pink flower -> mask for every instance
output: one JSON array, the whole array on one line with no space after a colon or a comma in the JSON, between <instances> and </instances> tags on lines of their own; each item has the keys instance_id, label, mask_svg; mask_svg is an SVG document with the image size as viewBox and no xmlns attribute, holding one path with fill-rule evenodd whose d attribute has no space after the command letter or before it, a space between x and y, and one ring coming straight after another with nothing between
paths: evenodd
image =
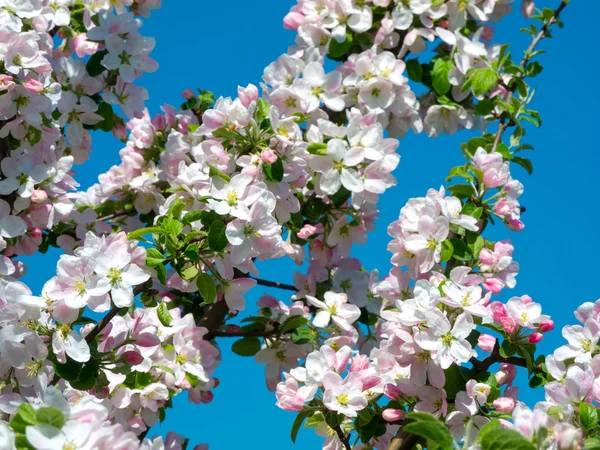
<instances>
[{"instance_id":1,"label":"pink flower","mask_svg":"<svg viewBox=\"0 0 600 450\"><path fill-rule=\"evenodd\" d=\"M26 89L31 92L36 93L42 92L44 90L44 86L43 83L39 82L39 81L32 78L29 78L24 84L25 89Z\"/></svg>"},{"instance_id":2,"label":"pink flower","mask_svg":"<svg viewBox=\"0 0 600 450\"><path fill-rule=\"evenodd\" d=\"M533 12L535 9L535 5L533 1L534 0L522 0L521 9L522 14L525 18L529 18L532 16Z\"/></svg>"},{"instance_id":3,"label":"pink flower","mask_svg":"<svg viewBox=\"0 0 600 450\"><path fill-rule=\"evenodd\" d=\"M188 100L193 98L195 97L195 93L194 92L191 88L186 88L188 89L184 89L181 94L183 98Z\"/></svg>"},{"instance_id":4,"label":"pink flower","mask_svg":"<svg viewBox=\"0 0 600 450\"><path fill-rule=\"evenodd\" d=\"M541 333L545 333L553 330L554 328L554 324L553 320L549 319L541 322L538 328L538 329Z\"/></svg>"},{"instance_id":5,"label":"pink flower","mask_svg":"<svg viewBox=\"0 0 600 450\"><path fill-rule=\"evenodd\" d=\"M277 154L272 150L265 150L261 152L261 158L264 162L268 164L272 164L276 162L278 158Z\"/></svg>"},{"instance_id":6,"label":"pink flower","mask_svg":"<svg viewBox=\"0 0 600 450\"><path fill-rule=\"evenodd\" d=\"M502 397L495 400L494 399L493 405L496 410L500 412L506 413L510 413L514 410L515 406L515 402L513 398L509 397Z\"/></svg>"},{"instance_id":7,"label":"pink flower","mask_svg":"<svg viewBox=\"0 0 600 450\"><path fill-rule=\"evenodd\" d=\"M367 406L368 402L362 391L362 383L360 375L356 373L351 373L343 380L336 372L327 372L323 378L323 385L325 389L323 397L323 403L329 410L338 412L350 417L357 417L357 411L364 409Z\"/></svg>"},{"instance_id":8,"label":"pink flower","mask_svg":"<svg viewBox=\"0 0 600 450\"><path fill-rule=\"evenodd\" d=\"M75 52L79 58L83 58L87 55L92 55L98 51L99 45L98 43L92 42L87 39L87 35L84 33L76 36L74 42Z\"/></svg>"},{"instance_id":9,"label":"pink flower","mask_svg":"<svg viewBox=\"0 0 600 450\"><path fill-rule=\"evenodd\" d=\"M15 86L16 85L14 81L12 76L3 74L0 74L0 91L4 90L8 91L12 90Z\"/></svg>"},{"instance_id":10,"label":"pink flower","mask_svg":"<svg viewBox=\"0 0 600 450\"><path fill-rule=\"evenodd\" d=\"M304 225L301 230L297 233L297 236L302 239L307 239L311 236L315 234L319 234L323 232L324 228L322 224L320 223L315 226L310 224L308 224Z\"/></svg>"},{"instance_id":11,"label":"pink flower","mask_svg":"<svg viewBox=\"0 0 600 450\"><path fill-rule=\"evenodd\" d=\"M514 379L516 377L517 371L515 367L512 364L502 363L496 375L496 379L499 385L510 384Z\"/></svg>"},{"instance_id":12,"label":"pink flower","mask_svg":"<svg viewBox=\"0 0 600 450\"><path fill-rule=\"evenodd\" d=\"M386 408L382 413L382 415L383 419L389 422L394 422L399 420L403 417L404 413L404 411L398 409Z\"/></svg>"},{"instance_id":13,"label":"pink flower","mask_svg":"<svg viewBox=\"0 0 600 450\"><path fill-rule=\"evenodd\" d=\"M238 97L243 106L247 108L252 102L258 100L258 89L254 84L250 84L245 88L238 85Z\"/></svg>"},{"instance_id":14,"label":"pink flower","mask_svg":"<svg viewBox=\"0 0 600 450\"><path fill-rule=\"evenodd\" d=\"M536 344L540 342L543 338L543 334L542 334L538 332L532 332L528 337L528 339L529 343L534 344Z\"/></svg>"},{"instance_id":15,"label":"pink flower","mask_svg":"<svg viewBox=\"0 0 600 450\"><path fill-rule=\"evenodd\" d=\"M496 343L496 338L490 335L486 334L481 334L478 339L478 343L477 345L482 351L487 352L491 352L493 349Z\"/></svg>"}]
</instances>

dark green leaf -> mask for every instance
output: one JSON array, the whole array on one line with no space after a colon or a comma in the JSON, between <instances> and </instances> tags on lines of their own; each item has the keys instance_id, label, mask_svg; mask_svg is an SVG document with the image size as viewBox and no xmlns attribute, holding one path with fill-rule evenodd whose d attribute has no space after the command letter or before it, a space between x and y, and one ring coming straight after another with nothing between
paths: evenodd
<instances>
[{"instance_id":1,"label":"dark green leaf","mask_svg":"<svg viewBox=\"0 0 600 450\"><path fill-rule=\"evenodd\" d=\"M412 81L416 82L420 82L423 77L423 68L417 59L406 60L406 69L409 77Z\"/></svg>"},{"instance_id":2,"label":"dark green leaf","mask_svg":"<svg viewBox=\"0 0 600 450\"><path fill-rule=\"evenodd\" d=\"M452 243L448 240L444 240L442 243L441 258L441 262L445 262L449 260L452 256L454 249Z\"/></svg>"},{"instance_id":3,"label":"dark green leaf","mask_svg":"<svg viewBox=\"0 0 600 450\"><path fill-rule=\"evenodd\" d=\"M511 160L522 167L527 171L529 175L531 175L533 171L533 166L530 160L525 158L517 157L515 157Z\"/></svg>"},{"instance_id":4,"label":"dark green leaf","mask_svg":"<svg viewBox=\"0 0 600 450\"><path fill-rule=\"evenodd\" d=\"M259 351L261 346L260 341L257 337L245 337L235 342L232 346L232 351L237 354L241 356L254 356Z\"/></svg>"},{"instance_id":5,"label":"dark green leaf","mask_svg":"<svg viewBox=\"0 0 600 450\"><path fill-rule=\"evenodd\" d=\"M468 261L472 259L473 255L471 250L466 243L462 240L457 238L452 238L451 242L454 248L453 257L456 259L463 261Z\"/></svg>"},{"instance_id":6,"label":"dark green leaf","mask_svg":"<svg viewBox=\"0 0 600 450\"><path fill-rule=\"evenodd\" d=\"M482 450L536 450L535 446L527 440L519 433L513 430L505 429L498 427L492 431L486 433L481 440L481 446Z\"/></svg>"},{"instance_id":7,"label":"dark green leaf","mask_svg":"<svg viewBox=\"0 0 600 450\"><path fill-rule=\"evenodd\" d=\"M329 44L328 55L331 59L335 60L339 60L345 56L350 49L352 45L353 39L353 35L348 32L344 41L340 43L335 40L336 39L331 39Z\"/></svg>"},{"instance_id":8,"label":"dark green leaf","mask_svg":"<svg viewBox=\"0 0 600 450\"><path fill-rule=\"evenodd\" d=\"M298 413L298 415L294 421L291 432L291 439L294 444L296 442L297 434L306 418L310 416L314 413L314 411L308 410L303 410Z\"/></svg>"},{"instance_id":9,"label":"dark green leaf","mask_svg":"<svg viewBox=\"0 0 600 450\"><path fill-rule=\"evenodd\" d=\"M196 283L200 294L206 303L211 303L215 300L217 292L214 280L212 276L206 273L203 273L197 278Z\"/></svg>"},{"instance_id":10,"label":"dark green leaf","mask_svg":"<svg viewBox=\"0 0 600 450\"><path fill-rule=\"evenodd\" d=\"M216 221L211 224L208 235L208 243L211 250L218 252L224 250L228 243L226 235L226 225L221 221Z\"/></svg>"},{"instance_id":11,"label":"dark green leaf","mask_svg":"<svg viewBox=\"0 0 600 450\"><path fill-rule=\"evenodd\" d=\"M447 427L440 421L431 415L424 413L417 413L413 412L408 414L407 419L411 421L405 425L403 430L409 433L417 435L427 440L427 446L428 450L451 450L453 443L453 439Z\"/></svg>"},{"instance_id":12,"label":"dark green leaf","mask_svg":"<svg viewBox=\"0 0 600 450\"><path fill-rule=\"evenodd\" d=\"M101 63L104 57L107 53L106 49L98 52L91 56L86 65L86 70L90 76L95 77L101 75L106 69Z\"/></svg>"},{"instance_id":13,"label":"dark green leaf","mask_svg":"<svg viewBox=\"0 0 600 450\"><path fill-rule=\"evenodd\" d=\"M284 172L284 167L281 158L279 158L272 164L263 163L262 167L265 175L269 181L275 182L279 182L283 180Z\"/></svg>"},{"instance_id":14,"label":"dark green leaf","mask_svg":"<svg viewBox=\"0 0 600 450\"><path fill-rule=\"evenodd\" d=\"M281 326L279 332L280 335L299 328L302 327L308 323L308 319L304 317L299 315L295 315L288 318Z\"/></svg>"}]
</instances>

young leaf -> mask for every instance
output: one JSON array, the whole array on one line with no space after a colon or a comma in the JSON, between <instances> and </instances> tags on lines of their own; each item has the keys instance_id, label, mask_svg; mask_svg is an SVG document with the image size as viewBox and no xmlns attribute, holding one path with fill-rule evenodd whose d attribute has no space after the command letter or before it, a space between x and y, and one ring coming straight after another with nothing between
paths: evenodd
<instances>
[{"instance_id":1,"label":"young leaf","mask_svg":"<svg viewBox=\"0 0 600 450\"><path fill-rule=\"evenodd\" d=\"M254 356L260 349L260 340L256 337L245 337L235 342L232 346L232 351L237 354L241 356Z\"/></svg>"},{"instance_id":2,"label":"young leaf","mask_svg":"<svg viewBox=\"0 0 600 450\"><path fill-rule=\"evenodd\" d=\"M217 292L214 280L212 276L206 273L201 273L196 280L196 283L200 294L203 298L206 303L211 303L215 300Z\"/></svg>"},{"instance_id":3,"label":"young leaf","mask_svg":"<svg viewBox=\"0 0 600 450\"><path fill-rule=\"evenodd\" d=\"M211 250L218 252L224 250L228 243L228 241L225 233L226 225L221 221L214 221L211 225L209 230L208 237L208 243Z\"/></svg>"},{"instance_id":4,"label":"young leaf","mask_svg":"<svg viewBox=\"0 0 600 450\"><path fill-rule=\"evenodd\" d=\"M168 327L172 321L172 317L169 312L165 304L161 303L157 309L157 314L159 319L163 326L164 326Z\"/></svg>"}]
</instances>

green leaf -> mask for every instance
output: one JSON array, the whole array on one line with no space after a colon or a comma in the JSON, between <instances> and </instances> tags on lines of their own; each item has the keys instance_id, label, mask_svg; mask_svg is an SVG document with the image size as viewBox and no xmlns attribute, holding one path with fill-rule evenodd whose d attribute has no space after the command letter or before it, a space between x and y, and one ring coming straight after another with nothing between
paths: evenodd
<instances>
[{"instance_id":1,"label":"green leaf","mask_svg":"<svg viewBox=\"0 0 600 450\"><path fill-rule=\"evenodd\" d=\"M467 171L464 166L456 166L452 168L451 168L448 175L446 179L446 181L450 181L452 178L456 177L460 177L464 178L468 181L472 181L473 180L473 176L467 172Z\"/></svg>"},{"instance_id":2,"label":"green leaf","mask_svg":"<svg viewBox=\"0 0 600 450\"><path fill-rule=\"evenodd\" d=\"M413 412L408 414L406 418L411 421L404 426L404 431L423 437L427 440L427 450L451 450L453 443L453 439L447 427L440 421L431 415L424 413L417 413Z\"/></svg>"},{"instance_id":3,"label":"green leaf","mask_svg":"<svg viewBox=\"0 0 600 450\"><path fill-rule=\"evenodd\" d=\"M593 437L585 440L583 446L583 450L600 450L600 438Z\"/></svg>"},{"instance_id":4,"label":"green leaf","mask_svg":"<svg viewBox=\"0 0 600 450\"><path fill-rule=\"evenodd\" d=\"M475 190L472 185L468 184L458 184L447 187L449 188L447 189L453 193L453 195L459 195L468 198L473 197L475 194Z\"/></svg>"},{"instance_id":5,"label":"green leaf","mask_svg":"<svg viewBox=\"0 0 600 450\"><path fill-rule=\"evenodd\" d=\"M138 389L144 389L144 388L152 383L152 379L150 374L142 372L135 372L135 388Z\"/></svg>"},{"instance_id":6,"label":"green leaf","mask_svg":"<svg viewBox=\"0 0 600 450\"><path fill-rule=\"evenodd\" d=\"M245 337L235 342L232 346L232 351L237 354L241 356L254 356L259 351L261 346L260 341L257 337Z\"/></svg>"},{"instance_id":7,"label":"green leaf","mask_svg":"<svg viewBox=\"0 0 600 450\"><path fill-rule=\"evenodd\" d=\"M15 431L19 433L25 433L27 425L28 426L36 425L38 423L35 409L28 403L24 402L17 409L17 411L10 423L10 427Z\"/></svg>"},{"instance_id":8,"label":"green leaf","mask_svg":"<svg viewBox=\"0 0 600 450\"><path fill-rule=\"evenodd\" d=\"M160 264L153 268L156 270L158 279L163 285L166 285L166 267L162 264Z\"/></svg>"},{"instance_id":9,"label":"green leaf","mask_svg":"<svg viewBox=\"0 0 600 450\"><path fill-rule=\"evenodd\" d=\"M146 234L156 234L161 233L164 231L162 227L145 227L147 228L142 228L128 233L127 237L129 240L136 239Z\"/></svg>"},{"instance_id":10,"label":"green leaf","mask_svg":"<svg viewBox=\"0 0 600 450\"><path fill-rule=\"evenodd\" d=\"M103 50L98 52L91 56L86 65L86 70L91 77L95 77L101 75L106 69L101 63L101 62L108 52L105 50Z\"/></svg>"},{"instance_id":11,"label":"green leaf","mask_svg":"<svg viewBox=\"0 0 600 450\"><path fill-rule=\"evenodd\" d=\"M597 409L593 405L586 403L582 402L579 407L580 419L583 426L588 430L593 428L597 425L598 419Z\"/></svg>"},{"instance_id":12,"label":"green leaf","mask_svg":"<svg viewBox=\"0 0 600 450\"><path fill-rule=\"evenodd\" d=\"M517 353L525 359L526 361L528 372L528 376L531 376L534 371L534 356L536 347L532 344L526 344L521 344L517 345Z\"/></svg>"},{"instance_id":13,"label":"green leaf","mask_svg":"<svg viewBox=\"0 0 600 450\"><path fill-rule=\"evenodd\" d=\"M442 242L441 258L441 262L445 262L447 261L451 258L454 251L454 248L450 240L447 239Z\"/></svg>"},{"instance_id":14,"label":"green leaf","mask_svg":"<svg viewBox=\"0 0 600 450\"><path fill-rule=\"evenodd\" d=\"M453 363L448 369L444 370L446 381L444 388L449 399L454 399L458 392L466 390L466 383L475 376L471 370Z\"/></svg>"},{"instance_id":15,"label":"green leaf","mask_svg":"<svg viewBox=\"0 0 600 450\"><path fill-rule=\"evenodd\" d=\"M214 221L211 225L209 230L208 237L208 243L211 250L218 252L224 250L228 243L226 235L226 225L221 221Z\"/></svg>"},{"instance_id":16,"label":"green leaf","mask_svg":"<svg viewBox=\"0 0 600 450\"><path fill-rule=\"evenodd\" d=\"M462 207L461 214L463 214L468 215L473 217L478 220L481 216L483 212L483 208L476 205L472 203L466 203L463 208Z\"/></svg>"},{"instance_id":17,"label":"green leaf","mask_svg":"<svg viewBox=\"0 0 600 450\"><path fill-rule=\"evenodd\" d=\"M160 225L166 233L170 234L176 237L180 235L184 228L183 223L176 219L171 219L167 218L162 221Z\"/></svg>"},{"instance_id":18,"label":"green leaf","mask_svg":"<svg viewBox=\"0 0 600 450\"><path fill-rule=\"evenodd\" d=\"M288 317L281 326L279 331L279 335L284 334L289 331L297 329L304 326L308 323L308 319L304 317L299 315Z\"/></svg>"},{"instance_id":19,"label":"green leaf","mask_svg":"<svg viewBox=\"0 0 600 450\"><path fill-rule=\"evenodd\" d=\"M99 122L94 125L94 129L100 129L107 132L112 130L114 123L114 113L111 105L105 102L101 102L98 106L96 113L97 114L103 117L103 120Z\"/></svg>"},{"instance_id":20,"label":"green leaf","mask_svg":"<svg viewBox=\"0 0 600 450\"><path fill-rule=\"evenodd\" d=\"M454 248L453 257L458 260L464 261L468 261L472 259L473 255L471 250L466 243L462 240L457 238L452 238L451 242Z\"/></svg>"},{"instance_id":21,"label":"green leaf","mask_svg":"<svg viewBox=\"0 0 600 450\"><path fill-rule=\"evenodd\" d=\"M201 219L203 214L204 214L204 211L200 210L194 210L196 211L191 211L185 214L182 219L184 224L190 224Z\"/></svg>"},{"instance_id":22,"label":"green leaf","mask_svg":"<svg viewBox=\"0 0 600 450\"><path fill-rule=\"evenodd\" d=\"M186 371L185 376L186 380L189 382L193 389L194 388L199 384L199 379L197 376L187 372Z\"/></svg>"},{"instance_id":23,"label":"green leaf","mask_svg":"<svg viewBox=\"0 0 600 450\"><path fill-rule=\"evenodd\" d=\"M342 186L334 195L328 196L329 199L333 204L335 208L339 208L341 206L351 197L351 193L349 190Z\"/></svg>"},{"instance_id":24,"label":"green leaf","mask_svg":"<svg viewBox=\"0 0 600 450\"><path fill-rule=\"evenodd\" d=\"M481 446L482 450L536 450L536 447L519 433L513 430L498 427L495 429L485 433L481 440Z\"/></svg>"},{"instance_id":25,"label":"green leaf","mask_svg":"<svg viewBox=\"0 0 600 450\"><path fill-rule=\"evenodd\" d=\"M265 175L269 181L275 182L279 182L283 180L284 172L284 167L281 158L279 158L272 164L263 163L262 168Z\"/></svg>"},{"instance_id":26,"label":"green leaf","mask_svg":"<svg viewBox=\"0 0 600 450\"><path fill-rule=\"evenodd\" d=\"M303 327L301 328L297 328L291 336L292 340L294 344L300 345L312 342L315 342L317 337L312 329L308 327Z\"/></svg>"},{"instance_id":27,"label":"green leaf","mask_svg":"<svg viewBox=\"0 0 600 450\"><path fill-rule=\"evenodd\" d=\"M185 256L192 261L199 261L200 259L199 252L199 248L198 244L193 243L195 244L189 244L186 248L184 252Z\"/></svg>"},{"instance_id":28,"label":"green leaf","mask_svg":"<svg viewBox=\"0 0 600 450\"><path fill-rule=\"evenodd\" d=\"M515 355L517 351L517 347L511 342L506 340L504 340L501 345L499 351L501 357L503 358L507 358L511 357Z\"/></svg>"},{"instance_id":29,"label":"green leaf","mask_svg":"<svg viewBox=\"0 0 600 450\"><path fill-rule=\"evenodd\" d=\"M149 267L154 268L159 265L162 265L165 259L162 253L157 250L158 249L153 248L150 248L146 249L146 265Z\"/></svg>"},{"instance_id":30,"label":"green leaf","mask_svg":"<svg viewBox=\"0 0 600 450\"><path fill-rule=\"evenodd\" d=\"M296 441L297 435L303 423L307 417L311 416L314 412L315 411L307 410L303 410L298 413L298 415L294 421L291 431L291 439L294 444Z\"/></svg>"},{"instance_id":31,"label":"green leaf","mask_svg":"<svg viewBox=\"0 0 600 450\"><path fill-rule=\"evenodd\" d=\"M269 104L263 99L261 98L257 100L256 115L256 119L259 124L269 116L270 110Z\"/></svg>"},{"instance_id":32,"label":"green leaf","mask_svg":"<svg viewBox=\"0 0 600 450\"><path fill-rule=\"evenodd\" d=\"M471 86L473 91L476 96L482 95L490 90L496 83L498 79L498 74L493 69L485 67L487 68L476 69L472 69L469 71L471 74L470 81L471 79Z\"/></svg>"},{"instance_id":33,"label":"green leaf","mask_svg":"<svg viewBox=\"0 0 600 450\"><path fill-rule=\"evenodd\" d=\"M307 152L314 155L318 155L322 156L326 155L327 151L327 144L321 143L310 143L307 148Z\"/></svg>"},{"instance_id":34,"label":"green leaf","mask_svg":"<svg viewBox=\"0 0 600 450\"><path fill-rule=\"evenodd\" d=\"M215 300L217 293L215 283L213 277L207 273L201 273L196 280L196 283L200 294L203 298L206 303L211 303Z\"/></svg>"},{"instance_id":35,"label":"green leaf","mask_svg":"<svg viewBox=\"0 0 600 450\"><path fill-rule=\"evenodd\" d=\"M39 423L44 423L53 426L58 429L61 429L65 423L65 419L61 411L56 408L50 407L40 407L36 412L36 418Z\"/></svg>"},{"instance_id":36,"label":"green leaf","mask_svg":"<svg viewBox=\"0 0 600 450\"><path fill-rule=\"evenodd\" d=\"M349 51L352 45L353 39L353 35L349 32L348 32L344 41L340 43L335 40L336 39L331 39L329 44L328 55L332 60L338 60L344 57Z\"/></svg>"},{"instance_id":37,"label":"green leaf","mask_svg":"<svg viewBox=\"0 0 600 450\"><path fill-rule=\"evenodd\" d=\"M209 166L209 176L212 177L218 177L228 182L230 181L230 177L222 172L220 171L215 167L210 164L206 164Z\"/></svg>"},{"instance_id":38,"label":"green leaf","mask_svg":"<svg viewBox=\"0 0 600 450\"><path fill-rule=\"evenodd\" d=\"M190 266L190 267L183 269L180 274L183 279L187 281L194 279L198 274L199 272L197 267L195 266Z\"/></svg>"},{"instance_id":39,"label":"green leaf","mask_svg":"<svg viewBox=\"0 0 600 450\"><path fill-rule=\"evenodd\" d=\"M496 420L489 422L486 424L481 428L479 433L476 438L476 443L480 443L488 434L493 433L497 430L502 428L500 422Z\"/></svg>"},{"instance_id":40,"label":"green leaf","mask_svg":"<svg viewBox=\"0 0 600 450\"><path fill-rule=\"evenodd\" d=\"M495 106L495 102L491 99L481 99L475 106L475 115L480 116L484 116L489 114L494 110Z\"/></svg>"},{"instance_id":41,"label":"green leaf","mask_svg":"<svg viewBox=\"0 0 600 450\"><path fill-rule=\"evenodd\" d=\"M435 91L440 95L444 95L448 93L451 89L451 85L448 76L450 70L455 66L451 60L446 61L440 58L437 58L434 63L433 69L431 73L432 77L432 84Z\"/></svg>"},{"instance_id":42,"label":"green leaf","mask_svg":"<svg viewBox=\"0 0 600 450\"><path fill-rule=\"evenodd\" d=\"M533 166L530 160L525 158L519 157L515 157L511 160L522 167L527 171L529 175L531 175L533 171Z\"/></svg>"},{"instance_id":43,"label":"green leaf","mask_svg":"<svg viewBox=\"0 0 600 450\"><path fill-rule=\"evenodd\" d=\"M423 77L423 68L417 59L406 60L406 69L409 77L412 81L416 82L420 82Z\"/></svg>"},{"instance_id":44,"label":"green leaf","mask_svg":"<svg viewBox=\"0 0 600 450\"><path fill-rule=\"evenodd\" d=\"M161 303L157 309L157 314L159 319L163 326L164 326L168 327L172 321L172 317L169 312L165 304Z\"/></svg>"}]
</instances>

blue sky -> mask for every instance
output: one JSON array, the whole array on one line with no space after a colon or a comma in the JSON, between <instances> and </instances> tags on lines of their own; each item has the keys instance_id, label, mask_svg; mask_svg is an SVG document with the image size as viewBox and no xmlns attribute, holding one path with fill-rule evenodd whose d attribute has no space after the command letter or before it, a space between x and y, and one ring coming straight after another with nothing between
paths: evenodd
<instances>
[{"instance_id":1,"label":"blue sky","mask_svg":"<svg viewBox=\"0 0 600 450\"><path fill-rule=\"evenodd\" d=\"M503 296L504 301L513 295L529 294L554 318L558 328L543 341L540 348L546 351L563 344L559 329L575 321L572 312L577 305L600 297L594 258L600 254L600 242L597 238L600 218L596 184L600 165L600 147L596 133L598 125L595 93L600 65L596 57L596 19L600 14L600 2L575 1L570 4L563 15L567 27L555 32L556 39L544 41L541 46L548 52L540 58L545 71L531 83L538 88L532 107L541 112L544 122L541 130L529 130L525 140L537 149L527 155L533 160L534 172L531 177L518 167L514 174L526 185L522 202L528 209L522 216L527 226L521 234L514 233L501 226L490 229L486 238L496 240L512 237L515 247L515 259L522 265L516 288ZM158 42L152 55L161 67L156 73L143 75L142 83L150 92L149 109L154 115L164 103L181 104L180 92L187 87L213 90L216 95L234 96L238 85L258 84L264 67L293 44L294 34L281 28L282 18L293 4L294 0L231 0L224 2L179 0L168 1L143 24L142 34L155 37ZM190 405L184 395L175 400L175 409L169 411L165 423L152 432L164 434L172 430L190 437L192 444L208 442L212 450L229 450L237 443L250 450L318 449L322 439L309 430L301 431L294 447L288 435L295 415L275 408L275 396L266 389L262 368L251 359L231 354L229 341L222 339L223 361L215 374L222 381L210 405ZM380 203L381 214L376 231L370 235L368 244L357 248L354 253L368 270L377 268L384 274L390 269L386 228L409 198L424 195L428 188L441 186L450 167L464 163L458 145L469 137L469 133L460 133L456 136L430 139L423 135L409 135L402 141L399 149L402 159L396 173L398 185L383 196ZM110 135L95 134L92 160L78 168L78 180L84 188L95 182L98 174L117 162L120 143ZM528 36L518 31L527 23L518 12L501 22L496 33L496 42L509 42L517 60L529 42ZM24 280L37 292L54 273L58 251L28 258L29 271ZM288 260L278 260L262 266L262 278L290 282L295 266ZM258 288L247 298L250 306L265 290ZM523 399L540 399L540 393L523 392ZM558 0L536 2L539 6L556 7ZM282 300L288 298L280 291L270 291Z\"/></svg>"}]
</instances>

